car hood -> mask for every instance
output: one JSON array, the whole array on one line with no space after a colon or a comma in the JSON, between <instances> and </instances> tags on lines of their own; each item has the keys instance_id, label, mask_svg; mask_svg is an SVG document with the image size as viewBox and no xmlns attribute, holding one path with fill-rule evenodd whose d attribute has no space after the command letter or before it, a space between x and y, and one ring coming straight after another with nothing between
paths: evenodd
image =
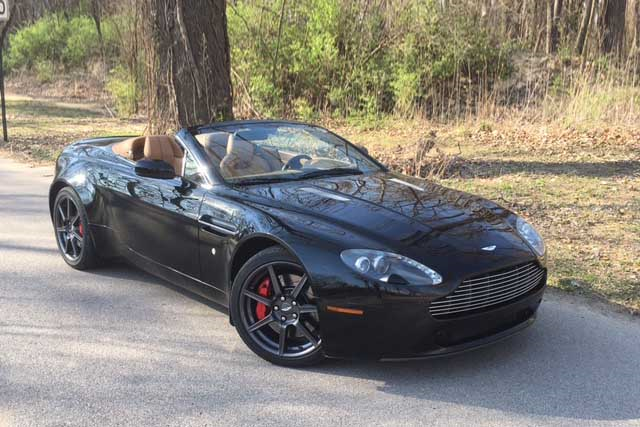
<instances>
[{"instance_id":1,"label":"car hood","mask_svg":"<svg viewBox=\"0 0 640 427\"><path fill-rule=\"evenodd\" d=\"M441 186L431 182L394 174L378 173L379 174L346 176L245 187L241 190L251 195L254 202L267 204L289 213L297 212L338 226L347 231L378 242L380 248L388 248L418 260L445 261L452 266L451 260L462 260L464 256L482 259L475 262L473 272L477 273L479 268L489 270L502 266L513 265L535 259L529 247L517 233L508 221L512 213L485 199ZM461 276L469 272L464 265L457 265L456 270ZM315 225L309 224L311 230Z\"/></svg>"}]
</instances>

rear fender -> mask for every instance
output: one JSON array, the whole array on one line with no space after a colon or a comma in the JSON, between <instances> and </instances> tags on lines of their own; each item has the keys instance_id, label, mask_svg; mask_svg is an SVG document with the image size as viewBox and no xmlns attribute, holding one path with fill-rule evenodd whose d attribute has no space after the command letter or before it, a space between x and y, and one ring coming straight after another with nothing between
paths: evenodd
<instances>
[{"instance_id":1,"label":"rear fender","mask_svg":"<svg viewBox=\"0 0 640 427\"><path fill-rule=\"evenodd\" d=\"M65 187L71 187L79 196L87 212L91 211L91 206L95 200L96 194L96 190L95 185L86 170L82 165L76 163L60 169L60 172L52 184L49 191L49 201L50 213L52 213L54 203L58 192Z\"/></svg>"},{"instance_id":2,"label":"rear fender","mask_svg":"<svg viewBox=\"0 0 640 427\"><path fill-rule=\"evenodd\" d=\"M53 220L53 208L56 196L65 187L71 188L79 197L87 215L91 231L91 236L96 250L101 257L106 258L116 257L122 253L117 235L105 223L106 212L98 196L94 178L86 161L73 160L69 157L64 156L59 159L57 166L57 172L56 177L49 190L49 197L50 213Z\"/></svg>"}]
</instances>

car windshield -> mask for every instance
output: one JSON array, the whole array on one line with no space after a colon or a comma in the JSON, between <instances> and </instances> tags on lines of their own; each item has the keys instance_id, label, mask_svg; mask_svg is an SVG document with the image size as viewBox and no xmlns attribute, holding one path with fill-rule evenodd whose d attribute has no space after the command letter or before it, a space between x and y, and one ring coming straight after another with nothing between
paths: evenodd
<instances>
[{"instance_id":1,"label":"car windshield","mask_svg":"<svg viewBox=\"0 0 640 427\"><path fill-rule=\"evenodd\" d=\"M194 137L204 148L212 163L218 166L220 173L225 180L234 183L243 183L292 180L331 175L370 173L380 169L376 163L361 153L351 144L324 129L309 125L277 123L253 123L211 127L203 129Z\"/></svg>"}]
</instances>

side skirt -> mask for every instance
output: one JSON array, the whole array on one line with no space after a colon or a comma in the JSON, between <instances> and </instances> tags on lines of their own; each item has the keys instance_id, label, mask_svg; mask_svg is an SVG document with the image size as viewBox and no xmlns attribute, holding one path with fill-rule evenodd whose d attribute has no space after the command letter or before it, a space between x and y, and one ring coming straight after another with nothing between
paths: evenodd
<instances>
[{"instance_id":1,"label":"side skirt","mask_svg":"<svg viewBox=\"0 0 640 427\"><path fill-rule=\"evenodd\" d=\"M169 267L162 265L143 255L129 248L128 251L129 255L128 260L137 267L153 275L163 279L175 285L215 303L223 312L228 313L228 297L226 293L212 285L206 283Z\"/></svg>"}]
</instances>

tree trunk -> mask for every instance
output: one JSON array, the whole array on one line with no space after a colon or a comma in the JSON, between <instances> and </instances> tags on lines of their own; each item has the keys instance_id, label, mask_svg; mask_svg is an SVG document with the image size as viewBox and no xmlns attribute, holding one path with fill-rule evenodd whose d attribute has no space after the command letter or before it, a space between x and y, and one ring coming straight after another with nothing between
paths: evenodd
<instances>
[{"instance_id":1,"label":"tree trunk","mask_svg":"<svg viewBox=\"0 0 640 427\"><path fill-rule=\"evenodd\" d=\"M547 0L546 5L546 53L549 54L557 51L559 42L559 23L562 10L563 2L562 0Z\"/></svg>"},{"instance_id":2,"label":"tree trunk","mask_svg":"<svg viewBox=\"0 0 640 427\"><path fill-rule=\"evenodd\" d=\"M553 52L553 33L554 33L553 29L554 25L553 6L553 0L546 0L546 48L545 50L547 55Z\"/></svg>"},{"instance_id":3,"label":"tree trunk","mask_svg":"<svg viewBox=\"0 0 640 427\"><path fill-rule=\"evenodd\" d=\"M593 4L594 0L584 0L584 11L579 29L576 45L575 49L577 54L582 55L584 51L584 49L593 11Z\"/></svg>"},{"instance_id":4,"label":"tree trunk","mask_svg":"<svg viewBox=\"0 0 640 427\"><path fill-rule=\"evenodd\" d=\"M147 80L149 99L149 131L153 133L163 133L170 129L188 127L232 118L232 93L230 71L230 50L228 37L225 0L144 0L142 11L147 22L145 43L148 55Z\"/></svg>"},{"instance_id":5,"label":"tree trunk","mask_svg":"<svg viewBox=\"0 0 640 427\"><path fill-rule=\"evenodd\" d=\"M620 56L623 51L623 42L624 38L626 6L627 0L605 0L606 4L604 8L603 19L603 32L602 37L601 50L606 53L614 52Z\"/></svg>"},{"instance_id":6,"label":"tree trunk","mask_svg":"<svg viewBox=\"0 0 640 427\"><path fill-rule=\"evenodd\" d=\"M528 0L523 0L522 2L519 20L519 24L520 40L523 41L527 41L528 39L529 27L528 22L530 21L528 18L529 9L528 6Z\"/></svg>"},{"instance_id":7,"label":"tree trunk","mask_svg":"<svg viewBox=\"0 0 640 427\"><path fill-rule=\"evenodd\" d=\"M627 4L625 38L625 48L628 56L636 55L639 48L640 40L640 0L628 0Z\"/></svg>"},{"instance_id":8,"label":"tree trunk","mask_svg":"<svg viewBox=\"0 0 640 427\"><path fill-rule=\"evenodd\" d=\"M556 52L558 49L560 34L559 29L560 19L562 12L563 4L563 0L555 0L553 10L553 18L551 32L551 52Z\"/></svg>"},{"instance_id":9,"label":"tree trunk","mask_svg":"<svg viewBox=\"0 0 640 427\"><path fill-rule=\"evenodd\" d=\"M91 0L90 9L90 14L95 24L98 35L102 42L101 19L102 10L100 0Z\"/></svg>"},{"instance_id":10,"label":"tree trunk","mask_svg":"<svg viewBox=\"0 0 640 427\"><path fill-rule=\"evenodd\" d=\"M101 55L103 63L105 60L105 55L103 37L101 25L102 6L100 3L101 0L91 0L90 9L90 13L95 25L99 40Z\"/></svg>"}]
</instances>

